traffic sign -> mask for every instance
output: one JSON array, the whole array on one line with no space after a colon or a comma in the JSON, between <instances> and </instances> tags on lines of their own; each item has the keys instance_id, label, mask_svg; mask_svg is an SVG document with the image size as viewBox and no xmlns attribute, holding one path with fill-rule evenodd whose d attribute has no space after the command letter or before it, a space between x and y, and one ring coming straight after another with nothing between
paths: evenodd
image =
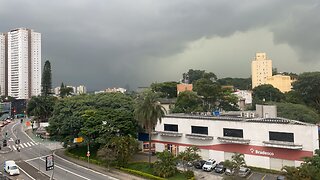
<instances>
[{"instance_id":1,"label":"traffic sign","mask_svg":"<svg viewBox=\"0 0 320 180\"><path fill-rule=\"evenodd\" d=\"M90 157L90 151L87 151L87 157Z\"/></svg>"},{"instance_id":2,"label":"traffic sign","mask_svg":"<svg viewBox=\"0 0 320 180\"><path fill-rule=\"evenodd\" d=\"M53 155L49 155L47 156L46 157L46 171L48 171L54 169L54 156Z\"/></svg>"}]
</instances>

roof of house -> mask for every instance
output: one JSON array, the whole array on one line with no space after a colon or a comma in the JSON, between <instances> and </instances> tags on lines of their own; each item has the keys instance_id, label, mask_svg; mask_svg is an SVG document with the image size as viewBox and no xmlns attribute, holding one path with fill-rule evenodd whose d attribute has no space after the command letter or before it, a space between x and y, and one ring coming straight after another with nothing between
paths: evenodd
<instances>
[{"instance_id":1,"label":"roof of house","mask_svg":"<svg viewBox=\"0 0 320 180\"><path fill-rule=\"evenodd\" d=\"M314 124L307 123L299 121L293 120L288 119L280 117L270 118L253 118L241 117L227 116L223 116L203 115L196 115L188 114L178 113L176 114L168 114L164 117L173 118L193 119L213 120L226 121L234 121L245 122L264 123L283 124L302 125L310 126L310 125L314 126Z\"/></svg>"}]
</instances>

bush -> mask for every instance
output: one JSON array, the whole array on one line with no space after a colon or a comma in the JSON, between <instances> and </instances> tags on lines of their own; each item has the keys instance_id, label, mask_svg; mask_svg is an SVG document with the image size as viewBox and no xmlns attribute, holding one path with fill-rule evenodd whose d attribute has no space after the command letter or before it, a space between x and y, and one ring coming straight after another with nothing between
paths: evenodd
<instances>
[{"instance_id":1,"label":"bush","mask_svg":"<svg viewBox=\"0 0 320 180\"><path fill-rule=\"evenodd\" d=\"M166 179L156 176L146 173L136 170L124 168L121 168L119 169L127 172L131 174L137 175L142 177L154 180L164 180Z\"/></svg>"},{"instance_id":2,"label":"bush","mask_svg":"<svg viewBox=\"0 0 320 180\"><path fill-rule=\"evenodd\" d=\"M188 179L190 179L194 178L194 172L190 170L183 172L184 176Z\"/></svg>"},{"instance_id":3,"label":"bush","mask_svg":"<svg viewBox=\"0 0 320 180\"><path fill-rule=\"evenodd\" d=\"M257 167L247 166L253 171L264 173L276 174L280 174L283 172L279 171L270 169L261 168Z\"/></svg>"}]
</instances>

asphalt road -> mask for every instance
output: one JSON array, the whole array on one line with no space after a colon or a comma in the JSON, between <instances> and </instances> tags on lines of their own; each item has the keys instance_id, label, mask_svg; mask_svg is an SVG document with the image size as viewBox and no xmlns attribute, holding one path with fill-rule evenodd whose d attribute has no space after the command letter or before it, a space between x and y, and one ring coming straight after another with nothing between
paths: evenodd
<instances>
[{"instance_id":1,"label":"asphalt road","mask_svg":"<svg viewBox=\"0 0 320 180\"><path fill-rule=\"evenodd\" d=\"M8 146L13 150L12 151L4 154L0 154L0 164L1 170L5 160L12 160L16 161L21 170L21 174L18 176L11 177L18 180L23 179L27 180L30 179L49 179L53 172L52 170L46 172L45 165L45 157L54 153L53 151L45 146L46 143L36 142L32 139L23 131L22 126L20 120L16 120L5 126L2 130L2 139L7 131ZM65 160L57 156L54 156L54 173L53 175L54 179L61 180L116 180L116 178L92 170L78 165ZM20 144L15 144L15 139L20 139ZM20 152L17 151L19 146Z\"/></svg>"}]
</instances>

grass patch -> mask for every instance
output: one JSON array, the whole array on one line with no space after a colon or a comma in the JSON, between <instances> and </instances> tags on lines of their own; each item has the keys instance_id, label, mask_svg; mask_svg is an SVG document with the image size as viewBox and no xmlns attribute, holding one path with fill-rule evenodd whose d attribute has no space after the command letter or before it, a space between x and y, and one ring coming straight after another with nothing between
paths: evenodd
<instances>
[{"instance_id":1,"label":"grass patch","mask_svg":"<svg viewBox=\"0 0 320 180\"><path fill-rule=\"evenodd\" d=\"M67 149L67 151L75 156L85 158L87 158L87 146L85 145L77 145L79 146L75 146ZM90 159L94 159L95 160L100 161L98 157L97 156L97 152L99 148L97 145L90 146Z\"/></svg>"}]
</instances>

